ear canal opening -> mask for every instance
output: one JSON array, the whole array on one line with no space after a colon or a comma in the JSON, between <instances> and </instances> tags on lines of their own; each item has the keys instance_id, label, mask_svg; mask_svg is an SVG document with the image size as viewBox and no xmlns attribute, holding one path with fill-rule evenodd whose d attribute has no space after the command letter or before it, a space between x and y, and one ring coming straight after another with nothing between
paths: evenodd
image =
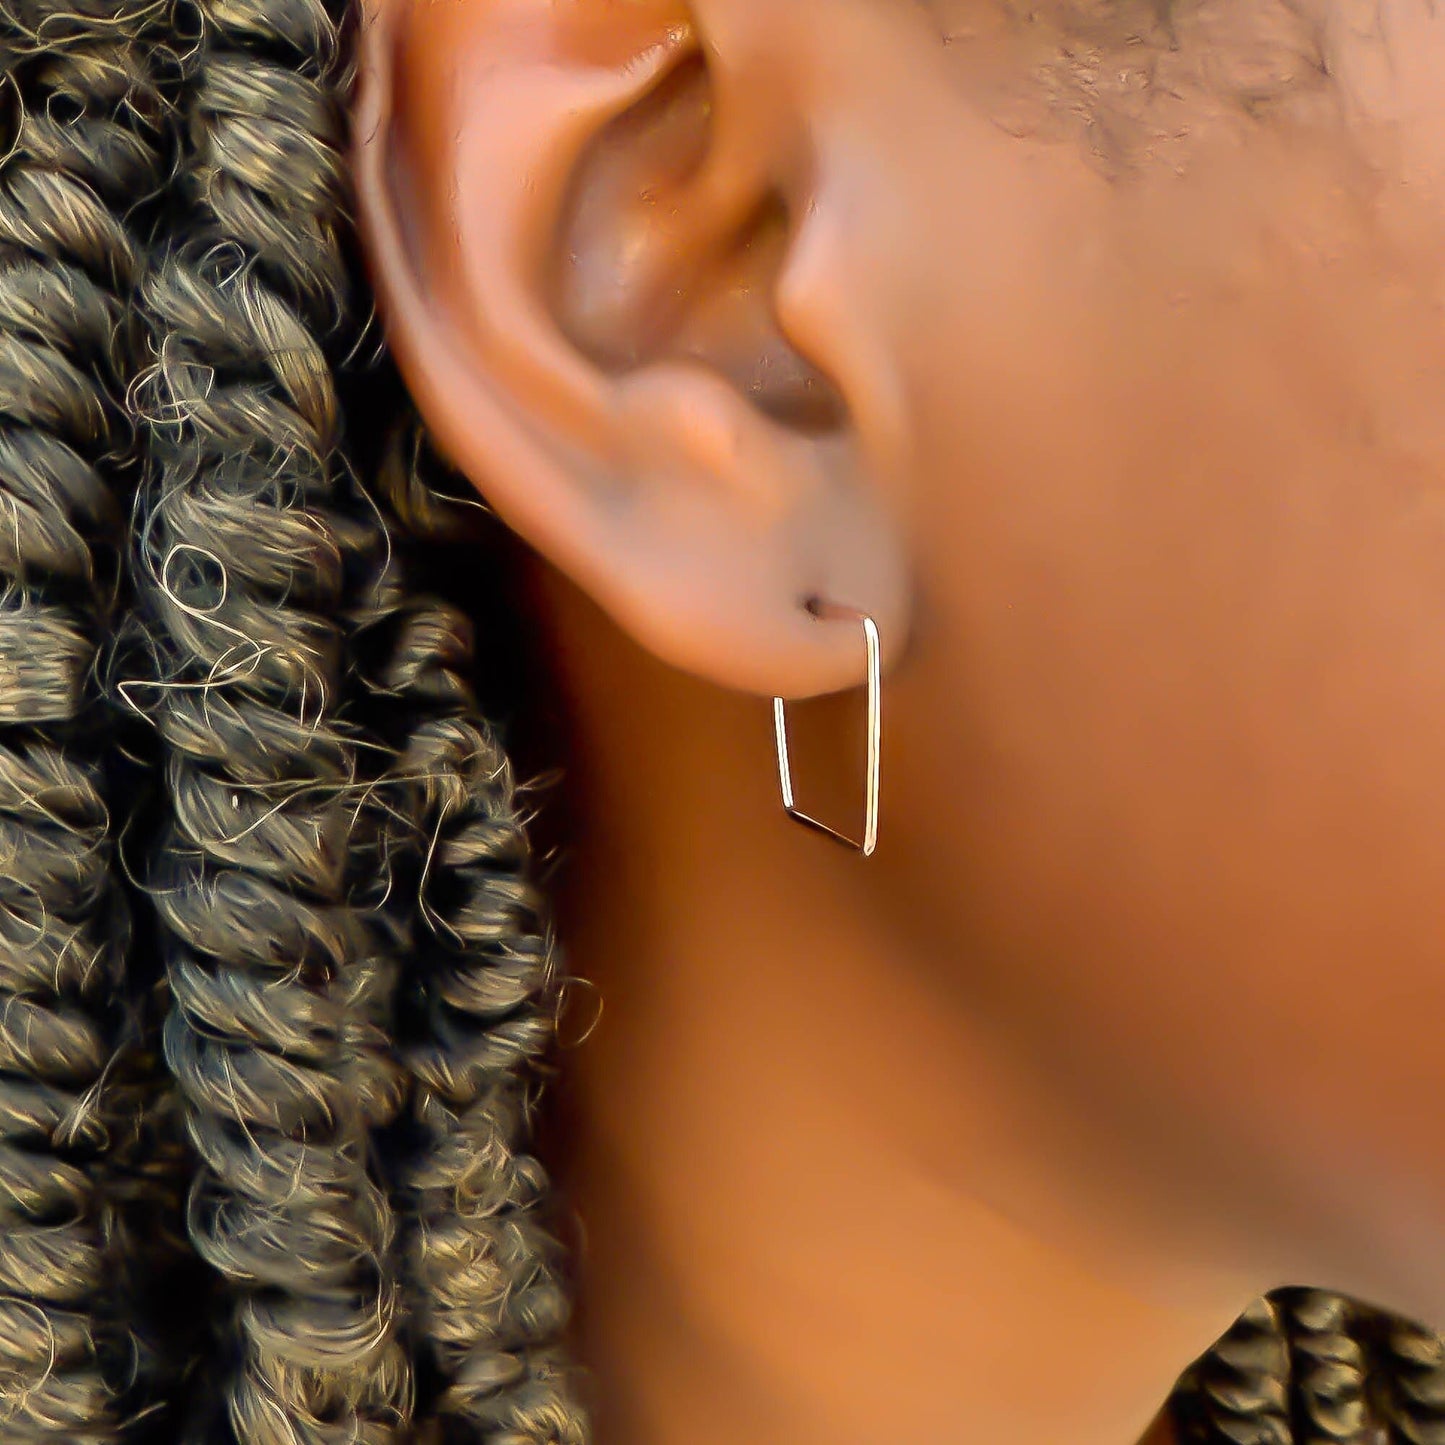
<instances>
[{"instance_id":1,"label":"ear canal opening","mask_svg":"<svg viewBox=\"0 0 1445 1445\"><path fill-rule=\"evenodd\" d=\"M734 248L737 270L745 278L759 277L759 300L766 305L767 333L760 336L745 388L754 406L775 421L800 432L821 435L845 430L849 414L841 392L829 376L792 342L779 323L773 302L778 278L786 264L793 233L792 217L781 193L771 190L762 200L754 217L740 232Z\"/></svg>"},{"instance_id":2,"label":"ear canal opening","mask_svg":"<svg viewBox=\"0 0 1445 1445\"><path fill-rule=\"evenodd\" d=\"M721 198L727 189L709 184L711 170L735 159L719 155L711 76L704 55L694 51L601 132L579 161L563 213L551 269L550 300L562 334L599 369L615 376L658 362L684 360L708 366L772 421L801 433L824 435L846 430L850 419L841 392L831 378L793 344L778 322L774 300L792 241L793 221L781 192L762 182L743 208Z\"/></svg>"}]
</instances>

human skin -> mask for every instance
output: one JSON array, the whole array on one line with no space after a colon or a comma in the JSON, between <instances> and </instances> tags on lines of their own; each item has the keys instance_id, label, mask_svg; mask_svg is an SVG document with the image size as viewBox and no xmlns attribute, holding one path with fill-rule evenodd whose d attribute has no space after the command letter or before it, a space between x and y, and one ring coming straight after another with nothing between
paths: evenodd
<instances>
[{"instance_id":1,"label":"human skin","mask_svg":"<svg viewBox=\"0 0 1445 1445\"><path fill-rule=\"evenodd\" d=\"M1445 625L1445 24L1422 2L1174 5L1172 30L1114 7L1040 4L1029 22L981 0L369 0L356 124L360 217L391 346L438 442L535 554L517 606L536 621L564 726L571 828L562 910L569 962L607 1001L601 1028L569 1062L567 1188L584 1226L582 1354L598 1375L601 1445L988 1440L991 1445L1126 1445L1143 1433L1179 1371L1259 1292L1287 1282L1334 1288L1445 1328L1445 1152L1436 1123L1445 1093L1444 813ZM795 699L803 804L844 823L861 805L862 632L801 605L815 596L876 618L886 661L881 845L867 862L786 820L777 800L768 695Z\"/></svg>"}]
</instances>

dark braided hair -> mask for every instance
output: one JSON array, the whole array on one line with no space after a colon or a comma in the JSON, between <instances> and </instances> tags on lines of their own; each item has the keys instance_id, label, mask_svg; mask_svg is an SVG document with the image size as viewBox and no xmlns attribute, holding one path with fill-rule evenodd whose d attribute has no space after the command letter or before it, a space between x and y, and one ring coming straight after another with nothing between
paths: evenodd
<instances>
[{"instance_id":1,"label":"dark braided hair","mask_svg":"<svg viewBox=\"0 0 1445 1445\"><path fill-rule=\"evenodd\" d=\"M1445 1438L1445 1342L1438 1334L1408 1320L1376 1314L1367 1324L1374 1367L1367 1376L1377 1418L1384 1423L1390 1441L1410 1445L1436 1445Z\"/></svg>"},{"instance_id":2,"label":"dark braided hair","mask_svg":"<svg viewBox=\"0 0 1445 1445\"><path fill-rule=\"evenodd\" d=\"M558 1248L548 1222L548 1176L528 1148L534 1088L555 1033L559 991L544 906L530 875L530 853L510 764L492 727L481 717L467 679L475 657L471 625L457 607L412 593L404 584L405 555L399 535L391 556L394 600L378 610L388 645L370 683L398 741L387 814L400 828L388 853L409 865L405 898L410 946L397 1025L399 1045L413 1083L410 1141L397 1162L406 1222L409 1299L417 1343L437 1381L436 1412L454 1424L456 1438L519 1445L583 1445L587 1427L557 1343L570 1313ZM385 449L377 487L415 534L428 527L457 532L459 519L417 482L422 443L415 427L402 423Z\"/></svg>"},{"instance_id":3,"label":"dark braided hair","mask_svg":"<svg viewBox=\"0 0 1445 1445\"><path fill-rule=\"evenodd\" d=\"M144 969L127 970L128 913L117 865L112 753L97 664L112 627L135 458L121 400L137 361L129 304L143 249L131 216L161 185L166 158L164 110L154 69L165 18L156 0L4 0L0 5L0 1432L7 1441L105 1442L157 1404L154 1341L142 1326L140 1290L164 1233L165 1149L158 1141L154 1069L144 1053Z\"/></svg>"},{"instance_id":4,"label":"dark braided hair","mask_svg":"<svg viewBox=\"0 0 1445 1445\"><path fill-rule=\"evenodd\" d=\"M141 289L154 362L136 396L149 448L131 554L137 613L149 644L147 673L129 680L164 741L168 824L152 851L150 883L161 923L172 1002L163 1040L199 1165L188 1212L191 1242L223 1280L219 1397L229 1426L199 1416L193 1428L275 1445L374 1445L402 1439L411 1415L412 1373L399 1337L393 1213L370 1133L396 1116L403 1078L389 1047L395 947L374 907L356 827L365 766L346 706L347 607L355 600L354 558L369 554L376 529L338 455L340 416L328 346L342 340L348 300L337 30L324 6L284 0L203 0L180 80L181 159L165 236Z\"/></svg>"},{"instance_id":5,"label":"dark braided hair","mask_svg":"<svg viewBox=\"0 0 1445 1445\"><path fill-rule=\"evenodd\" d=\"M1257 1300L1223 1338L1184 1373L1169 1403L1180 1445L1436 1445L1445 1440L1445 1339L1422 1326L1329 1291L1291 1287Z\"/></svg>"},{"instance_id":6,"label":"dark braided hair","mask_svg":"<svg viewBox=\"0 0 1445 1445\"><path fill-rule=\"evenodd\" d=\"M1290 1350L1290 1365L1295 1384L1295 1425L1293 1435L1296 1445L1371 1445L1378 1434L1367 1399L1367 1363L1364 1347L1358 1338L1361 1310L1350 1301L1335 1294L1309 1288L1283 1292L1284 1322Z\"/></svg>"},{"instance_id":7,"label":"dark braided hair","mask_svg":"<svg viewBox=\"0 0 1445 1445\"><path fill-rule=\"evenodd\" d=\"M554 1245L542 1221L546 1176L525 1149L536 1064L552 1040L552 963L506 761L463 680L472 663L469 626L457 610L409 590L394 531L360 498L342 461L334 361L348 312L341 118L347 78L335 20L319 2L220 0L198 6L202 30L188 58L181 105L187 136L172 236L142 289L157 361L139 395L153 462L137 523L136 592L151 644L151 712L167 744L171 829L156 851L155 900L166 930L173 1007L165 1040L202 1167L190 1220L195 1247L226 1279L233 1302L230 1422L243 1441L394 1439L411 1414L407 1342L425 1370L423 1412L467 1440L580 1443L584 1428L554 1345L568 1313ZM401 1265L374 1143L382 1129L404 1216L405 1322L396 1309ZM395 448L382 482L394 500L444 516L397 468Z\"/></svg>"}]
</instances>

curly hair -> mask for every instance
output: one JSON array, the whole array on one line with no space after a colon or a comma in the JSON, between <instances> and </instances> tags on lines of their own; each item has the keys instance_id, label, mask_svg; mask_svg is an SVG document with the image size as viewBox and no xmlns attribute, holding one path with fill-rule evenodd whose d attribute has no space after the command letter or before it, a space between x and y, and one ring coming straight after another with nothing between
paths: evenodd
<instances>
[{"instance_id":1,"label":"curly hair","mask_svg":"<svg viewBox=\"0 0 1445 1445\"><path fill-rule=\"evenodd\" d=\"M159 1272L174 1210L175 1152L166 1142L155 1062L146 1052L147 970L130 952L129 914L117 859L117 761L97 667L115 622L121 556L136 459L122 401L138 358L129 302L143 258L143 207L160 188L167 160L166 117L156 72L166 17L156 0L85 0L64 7L10 0L0 6L0 596L0 1398L0 1427L11 1440L112 1441L128 1419L150 1418L162 1399L155 1340L142 1303L146 1274Z\"/></svg>"},{"instance_id":2,"label":"curly hair","mask_svg":"<svg viewBox=\"0 0 1445 1445\"><path fill-rule=\"evenodd\" d=\"M511 765L472 688L477 656L470 618L414 584L440 544L475 537L477 509L452 492L390 372L373 356L351 234L343 135L355 17L337 0L0 0L4 157L0 164L0 1243L0 1425L18 1441L107 1441L133 1434L278 1445L399 1441L583 1445L590 1429L563 1346L569 1294L546 1173L532 1152L533 1117L554 1042L560 971ZM1185 1445L1433 1445L1445 1437L1445 1343L1429 1332L1336 1295L1299 1287L1263 1297L1182 1377L1168 1408ZM183 1220L210 1332L182 1340L158 1334L144 1276L169 1276L180 1169L190 1184ZM124 822L139 879L130 907L116 843ZM158 1088L153 1056L162 1047L172 1086Z\"/></svg>"},{"instance_id":3,"label":"curly hair","mask_svg":"<svg viewBox=\"0 0 1445 1445\"><path fill-rule=\"evenodd\" d=\"M414 1421L445 1418L488 1440L575 1442L584 1430L553 1344L568 1314L554 1245L542 1221L547 1179L525 1148L535 1069L551 1041L552 963L506 761L463 680L472 658L466 619L408 586L398 539L345 460L339 388L353 307L342 142L347 74L342 18L315 0L201 0L177 101L184 142L167 230L139 294L155 360L134 395L149 441L131 571L149 668L128 681L164 739L169 825L152 850L151 887L162 925L172 1003L164 1043L200 1166L188 1213L191 1241L224 1280L228 1322L220 1338L230 1428L241 1441L306 1442L401 1439Z\"/></svg>"},{"instance_id":4,"label":"curly hair","mask_svg":"<svg viewBox=\"0 0 1445 1445\"><path fill-rule=\"evenodd\" d=\"M149 668L125 680L162 737L168 822L151 849L148 883L159 915L171 1000L163 1042L199 1165L187 1212L191 1242L224 1281L219 1390L237 1439L283 1443L399 1440L413 1413L410 1360L399 1339L394 1214L370 1134L396 1117L404 1093L388 1030L397 952L361 881L361 740L346 708L346 611L356 600L355 559L374 550L375 521L364 514L337 453L340 414L327 344L348 312L335 28L320 6L220 2L195 8L200 27L183 64L178 102L182 144L168 218L138 297L154 360L133 392L149 458L139 492L130 570Z\"/></svg>"}]
</instances>

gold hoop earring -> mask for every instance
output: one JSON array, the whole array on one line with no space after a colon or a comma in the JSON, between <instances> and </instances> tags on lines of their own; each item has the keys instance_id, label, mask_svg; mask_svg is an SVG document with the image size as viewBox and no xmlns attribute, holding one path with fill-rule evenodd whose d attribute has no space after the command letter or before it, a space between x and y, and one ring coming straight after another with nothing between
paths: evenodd
<instances>
[{"instance_id":1,"label":"gold hoop earring","mask_svg":"<svg viewBox=\"0 0 1445 1445\"><path fill-rule=\"evenodd\" d=\"M778 767L783 806L788 815L799 823L869 857L877 849L881 760L881 648L877 626L869 615L829 606L828 611L850 615L861 621L867 653L867 693L868 725L865 779L865 816L863 839L857 841L799 810L796 805L791 776L784 699L774 696L773 704ZM815 610L815 615L822 616L822 610Z\"/></svg>"}]
</instances>

